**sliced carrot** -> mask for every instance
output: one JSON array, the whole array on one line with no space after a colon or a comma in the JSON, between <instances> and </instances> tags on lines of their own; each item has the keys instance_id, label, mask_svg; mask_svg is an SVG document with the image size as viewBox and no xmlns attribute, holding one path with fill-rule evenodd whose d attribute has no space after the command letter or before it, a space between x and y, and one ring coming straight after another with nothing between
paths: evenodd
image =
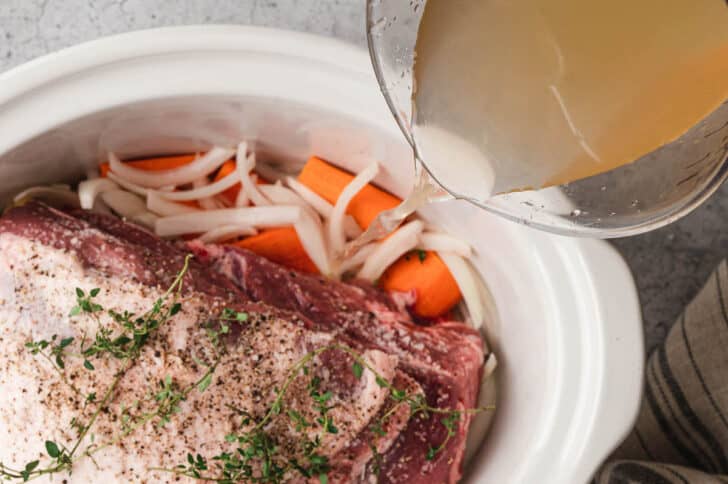
<instances>
[{"instance_id":1,"label":"sliced carrot","mask_svg":"<svg viewBox=\"0 0 728 484\"><path fill-rule=\"evenodd\" d=\"M461 299L461 294L458 286L447 267L436 253L427 251L421 261L417 253L412 253L404 256L387 269L380 279L380 285L385 289L391 291L415 291L417 299L413 309L415 313L423 317L432 318L444 315L454 307ZM308 161L299 176L299 181L331 203L335 203L341 193L354 176L316 157L312 157ZM393 208L402 201L398 198L370 184L360 191L350 202L347 212L352 215L362 228L366 228L380 212Z\"/></svg>"},{"instance_id":2,"label":"sliced carrot","mask_svg":"<svg viewBox=\"0 0 728 484\"><path fill-rule=\"evenodd\" d=\"M186 154L184 155L180 155L149 158L126 161L127 164L135 168L148 171L159 171L177 168L188 164L196 159L198 155L190 154ZM101 164L99 168L101 177L106 177L110 170L109 163L106 162Z\"/></svg>"},{"instance_id":3,"label":"sliced carrot","mask_svg":"<svg viewBox=\"0 0 728 484\"><path fill-rule=\"evenodd\" d=\"M316 157L311 157L308 161L299 175L299 181L334 205L339 196L346 186L355 176ZM385 191L369 184L352 199L346 212L352 216L362 228L367 228L380 212L396 207L402 201Z\"/></svg>"},{"instance_id":4,"label":"sliced carrot","mask_svg":"<svg viewBox=\"0 0 728 484\"><path fill-rule=\"evenodd\" d=\"M442 316L453 308L461 299L461 294L457 283L440 257L434 252L411 252L401 258L386 270L380 279L380 285L385 289L391 291L409 291L414 290L416 294L416 302L413 308L414 312L421 316L431 318Z\"/></svg>"},{"instance_id":5,"label":"sliced carrot","mask_svg":"<svg viewBox=\"0 0 728 484\"><path fill-rule=\"evenodd\" d=\"M159 171L177 168L188 164L198 158L198 156L194 154L184 154L186 155L181 155L149 158L145 159L132 160L127 162L130 166L143 170L152 171Z\"/></svg>"},{"instance_id":6,"label":"sliced carrot","mask_svg":"<svg viewBox=\"0 0 728 484\"><path fill-rule=\"evenodd\" d=\"M447 267L436 253L427 251L421 261L416 252L404 256L387 269L380 279L380 285L385 289L391 291L415 291L417 299L413 309L416 314L423 317L432 318L444 315L454 307L461 299L461 294L458 286ZM355 176L316 157L310 157L299 176L299 181L331 203L334 204L345 187ZM393 208L402 201L398 198L374 186L369 184L352 199L347 210L362 228L366 228L380 212Z\"/></svg>"},{"instance_id":7,"label":"sliced carrot","mask_svg":"<svg viewBox=\"0 0 728 484\"><path fill-rule=\"evenodd\" d=\"M234 245L251 251L274 262L293 269L309 273L318 273L318 270L307 254L301 243L295 230L293 227L280 227L266 230L254 236L248 237L240 241L233 244Z\"/></svg>"}]
</instances>

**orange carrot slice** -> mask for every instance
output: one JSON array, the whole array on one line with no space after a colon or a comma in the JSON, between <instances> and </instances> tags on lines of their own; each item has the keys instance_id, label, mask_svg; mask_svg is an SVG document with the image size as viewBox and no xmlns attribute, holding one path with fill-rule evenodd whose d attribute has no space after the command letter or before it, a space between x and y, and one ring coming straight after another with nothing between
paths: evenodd
<instances>
[{"instance_id":1,"label":"orange carrot slice","mask_svg":"<svg viewBox=\"0 0 728 484\"><path fill-rule=\"evenodd\" d=\"M149 158L145 159L133 160L126 162L131 166L142 170L153 171L159 171L177 168L189 164L197 158L197 155L191 154L181 155Z\"/></svg>"},{"instance_id":2,"label":"orange carrot slice","mask_svg":"<svg viewBox=\"0 0 728 484\"><path fill-rule=\"evenodd\" d=\"M247 249L272 261L293 269L304 272L317 274L318 270L307 254L301 243L295 230L293 227L283 227L265 230L254 236L248 237L231 245Z\"/></svg>"},{"instance_id":3,"label":"orange carrot slice","mask_svg":"<svg viewBox=\"0 0 728 484\"><path fill-rule=\"evenodd\" d=\"M432 318L444 315L454 307L461 299L461 294L457 283L440 257L434 252L423 252L415 251L404 256L387 269L380 279L380 285L385 289L391 291L407 291L414 290L417 297L413 310L417 314L424 317Z\"/></svg>"},{"instance_id":4,"label":"orange carrot slice","mask_svg":"<svg viewBox=\"0 0 728 484\"><path fill-rule=\"evenodd\" d=\"M316 157L311 157L306 164L298 177L299 181L311 189L329 202L335 204L339 196L346 186L355 176L330 164ZM346 212L352 216L362 228L367 228L374 219L380 212L396 207L402 200L370 184L360 191L351 201Z\"/></svg>"},{"instance_id":5,"label":"orange carrot slice","mask_svg":"<svg viewBox=\"0 0 728 484\"><path fill-rule=\"evenodd\" d=\"M195 160L198 156L191 154L186 154L184 155L180 155L132 160L124 162L131 166L142 170L153 171L158 171L177 168L185 165ZM100 165L100 173L101 177L106 177L110 169L109 167L109 163L105 162Z\"/></svg>"},{"instance_id":6,"label":"orange carrot slice","mask_svg":"<svg viewBox=\"0 0 728 484\"><path fill-rule=\"evenodd\" d=\"M415 291L417 298L413 311L418 315L431 318L444 315L461 300L461 294L458 286L447 267L437 254L433 252L423 253L424 257L420 260L419 253L415 252L404 256L387 269L380 279L380 284L384 289L392 291ZM312 157L308 161L299 176L299 181L331 203L334 204L347 184L353 179L353 175L330 164L316 157ZM393 208L402 201L398 198L370 184L354 197L346 212L352 215L362 228L367 228L377 215L382 211Z\"/></svg>"}]
</instances>

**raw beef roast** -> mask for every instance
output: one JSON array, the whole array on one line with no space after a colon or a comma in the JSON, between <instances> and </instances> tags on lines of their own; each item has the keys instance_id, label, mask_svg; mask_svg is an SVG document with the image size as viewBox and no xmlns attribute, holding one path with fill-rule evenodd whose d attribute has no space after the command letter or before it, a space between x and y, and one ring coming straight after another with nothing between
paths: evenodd
<instances>
[{"instance_id":1,"label":"raw beef roast","mask_svg":"<svg viewBox=\"0 0 728 484\"><path fill-rule=\"evenodd\" d=\"M476 405L484 346L478 334L457 321L420 327L386 294L364 283L339 283L285 269L251 253L230 247L164 241L144 230L113 217L72 209L62 210L34 202L9 210L0 220L0 432L4 437L0 460L4 465L21 469L29 462L40 460L39 469L49 465L47 440L70 450L94 414L99 413L95 423L80 441L71 473L48 478L58 482L178 482L192 479L168 471L188 464L188 454L205 459L207 469L199 474L214 477L220 461L213 458L237 449L225 436L243 434L267 415L272 415L263 430L275 439L275 454L270 461L305 463L312 453L301 442L317 442L316 454L324 460L328 482L453 483L459 481L470 414L465 412L445 427L442 414L431 412L411 416L409 404L397 404L384 380L400 391L437 409L464 410ZM186 255L195 253L183 280L178 300L182 308L151 334L134 361L108 356L87 359L80 354L102 330L118 335L119 323L106 312L145 314L164 295L184 266ZM65 341L61 366L48 351L33 353L28 343L49 341L48 350ZM279 479L288 482L318 482L321 477L290 469ZM96 288L100 289L92 301L105 309L90 313L73 309ZM167 415L159 410L170 392L188 390ZM250 469L255 476L270 471L262 460ZM322 350L294 374L292 368L317 350ZM105 393L118 375L119 383L103 405ZM371 368L356 370L358 356Z\"/></svg>"}]
</instances>

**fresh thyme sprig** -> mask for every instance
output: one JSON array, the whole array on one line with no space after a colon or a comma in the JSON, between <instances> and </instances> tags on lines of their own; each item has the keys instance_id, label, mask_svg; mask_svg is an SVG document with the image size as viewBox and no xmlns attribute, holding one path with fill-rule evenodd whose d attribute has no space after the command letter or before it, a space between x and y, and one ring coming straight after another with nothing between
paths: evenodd
<instances>
[{"instance_id":1,"label":"fresh thyme sprig","mask_svg":"<svg viewBox=\"0 0 728 484\"><path fill-rule=\"evenodd\" d=\"M124 412L128 409L122 409L122 432L111 440L103 444L91 447L86 453L90 456L105 448L118 444L131 434L151 421L158 419L157 426L162 427L171 421L172 417L181 411L180 406L181 402L185 401L190 393L196 389L202 394L209 385L220 360L219 357L216 362L208 368L204 375L188 386L182 389L168 376L158 383L158 391L152 395L152 399L158 404L154 411L145 413L134 419Z\"/></svg>"},{"instance_id":2,"label":"fresh thyme sprig","mask_svg":"<svg viewBox=\"0 0 728 484\"><path fill-rule=\"evenodd\" d=\"M51 366L65 384L73 390L78 395L82 397L84 396L80 390L67 378L65 371L65 360L67 349L73 342L75 338L71 337L62 339L56 344L58 337L57 335L53 335L50 341L46 340L32 341L26 342L25 347L34 355L39 355L49 362Z\"/></svg>"},{"instance_id":3,"label":"fresh thyme sprig","mask_svg":"<svg viewBox=\"0 0 728 484\"><path fill-rule=\"evenodd\" d=\"M105 443L96 444L91 434L91 444L81 452L80 448L102 411L106 410L122 378L136 361L154 333L181 310L180 296L184 277L189 267L190 257L186 257L184 266L168 290L157 300L149 311L140 316L127 312L106 311L117 329L100 324L104 308L94 300L101 291L93 288L87 295L82 289L76 289L76 304L69 315L87 314L99 324L98 332L87 342L85 334L80 343L80 354L69 352L74 337L26 342L28 351L48 361L64 383L83 398L84 406L95 405L94 411L85 425L75 416L70 424L79 434L73 445L68 446L49 440L45 442L46 461L42 467L39 459L29 462L19 469L13 469L0 462L0 479L27 481L45 475L71 471L75 462L82 457L91 458L100 450L115 445L151 421L163 427L181 410L181 405L192 391L205 392L212 383L214 374L225 352L222 341L230 332L230 322L241 324L248 320L248 313L225 309L215 323L206 327L206 333L216 353L207 363L193 357L194 361L207 371L197 380L183 388L170 376L164 377L143 401L152 406L152 410L133 416L142 403L137 401L130 407L121 409L121 432ZM385 425L402 405L409 406L409 416L437 414L442 415L441 423L447 431L446 437L438 446L427 449L425 457L432 461L456 434L460 420L464 414L482 412L493 407L459 410L431 407L420 392L409 393L389 382L356 351L344 345L333 344L309 352L291 367L268 410L258 419L242 410L234 409L243 417L242 426L251 427L248 431L226 436L226 442L236 447L230 452L223 452L208 460L204 456L188 454L186 463L172 468L150 468L200 480L230 484L241 481L257 484L278 484L294 472L308 479L317 477L321 484L327 484L331 466L327 457L320 452L325 435L340 432L331 414L333 393L322 388L322 380L312 375L305 386L316 414L310 421L294 409L285 407L285 397L294 381L301 376L309 376L309 365L321 354L328 351L343 351L352 359L351 371L357 380L363 377L365 369L372 372L377 384L388 391L391 407L369 426L375 437L369 444L375 474L381 466L382 459L377 446L377 440L385 435ZM120 360L121 366L99 400L96 390L84 395L66 376L66 358L82 357L84 369L95 371L93 360L108 358ZM295 458L283 456L278 438L270 429L273 419L287 417L300 437ZM310 434L315 427L321 429L318 433Z\"/></svg>"},{"instance_id":4,"label":"fresh thyme sprig","mask_svg":"<svg viewBox=\"0 0 728 484\"><path fill-rule=\"evenodd\" d=\"M331 468L327 457L319 453L324 433L334 434L338 432L329 412L332 408L328 402L334 397L330 391L321 392L321 380L314 375L308 382L307 390L319 415L316 421L324 432L309 440L304 431L314 425L293 409L284 409L284 398L292 383L302 375L307 376L309 372L309 364L318 356L327 351L343 351L352 358L352 372L357 379L361 379L365 369L371 371L378 385L388 390L389 399L395 404L371 425L373 432L381 438L384 434L383 426L401 405L409 405L411 418L419 414L440 414L444 416L440 421L447 431L446 439L437 447L427 448L426 459L433 460L456 434L457 427L463 414L493 410L493 406L463 410L454 410L429 406L421 393L408 393L389 382L358 353L348 346L333 344L309 352L293 365L267 412L257 421L245 411L233 408L243 417L243 426L254 425L249 431L239 434L231 434L226 437L226 443L238 445L232 452L224 452L213 457L211 461L200 455L187 454L187 464L181 464L173 468L155 468L151 470L163 471L204 481L228 484L241 481L259 484L280 484L290 472L297 472L305 478L318 477L321 484L328 484L328 473ZM301 462L295 458L286 459L277 453L280 445L275 436L266 431L272 419L285 414L302 439L300 446L303 454ZM369 446L373 457L375 473L381 467L382 457L378 452L376 442L370 442Z\"/></svg>"},{"instance_id":5,"label":"fresh thyme sprig","mask_svg":"<svg viewBox=\"0 0 728 484\"><path fill-rule=\"evenodd\" d=\"M154 332L180 311L181 305L178 300L182 290L184 276L189 268L191 255L185 258L183 267L165 293L154 304L151 310L138 317L128 312L119 313L109 310L108 314L121 329L121 333L115 334L110 328L100 327L91 344L86 347L84 337L81 343L81 353L84 368L89 371L96 370L90 358L100 358L106 355L123 361L121 366L99 401L96 391L84 394L66 377L66 357L73 356L68 350L74 341L73 337L63 338L57 344L58 336L53 336L50 340L30 341L24 344L31 354L41 356L49 362L64 383L83 399L84 406L92 404L97 406L85 426L75 416L70 425L79 432L74 444L67 446L48 439L45 443L45 450L49 460L43 467L39 459L27 463L19 470L0 463L0 478L7 480L19 480L25 482L41 476L71 471L76 460L84 456L92 458L94 453L112 443L94 447L90 446L79 456L80 447L103 410L107 408L120 381L139 356L142 349ZM158 407L151 418L169 419L170 415L175 412L180 401L184 398L205 379L210 378L218 363L214 363L196 384L181 392L177 391L170 385L158 393ZM76 304L69 313L70 318L86 313L100 324L100 315L105 309L94 300L100 293L100 288L94 288L87 294L78 287L75 292ZM131 433L128 428L121 434L125 436ZM167 303L172 296L172 304Z\"/></svg>"}]
</instances>

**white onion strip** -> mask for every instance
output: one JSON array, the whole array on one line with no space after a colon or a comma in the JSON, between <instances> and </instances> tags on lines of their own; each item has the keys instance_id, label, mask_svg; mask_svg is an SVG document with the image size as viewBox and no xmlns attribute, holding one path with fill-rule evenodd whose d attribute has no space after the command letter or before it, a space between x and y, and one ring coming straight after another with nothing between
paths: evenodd
<instances>
[{"instance_id":1,"label":"white onion strip","mask_svg":"<svg viewBox=\"0 0 728 484\"><path fill-rule=\"evenodd\" d=\"M277 227L295 224L300 218L303 211L302 207L292 206L270 206L266 207L250 207L223 209L185 214L161 218L157 221L155 229L157 235L164 237L198 233L204 233L224 225L235 225L259 228Z\"/></svg>"},{"instance_id":2,"label":"white onion strip","mask_svg":"<svg viewBox=\"0 0 728 484\"><path fill-rule=\"evenodd\" d=\"M238 145L236 160L236 171L242 185L241 190L244 190L250 201L257 206L263 206L270 205L270 201L258 190L258 186L252 178L250 172L255 168L255 153L247 154L247 143L243 142Z\"/></svg>"},{"instance_id":3,"label":"white onion strip","mask_svg":"<svg viewBox=\"0 0 728 484\"><path fill-rule=\"evenodd\" d=\"M149 211L161 216L169 216L199 212L200 210L196 208L173 202L165 199L156 192L150 191L147 197L147 207Z\"/></svg>"},{"instance_id":4,"label":"white onion strip","mask_svg":"<svg viewBox=\"0 0 728 484\"><path fill-rule=\"evenodd\" d=\"M244 207L249 206L250 202L247 191L243 188L241 188L236 198L235 202L235 206L238 207Z\"/></svg>"},{"instance_id":5,"label":"white onion strip","mask_svg":"<svg viewBox=\"0 0 728 484\"><path fill-rule=\"evenodd\" d=\"M344 188L339 196L331 214L328 225L328 234L331 247L333 254L337 255L342 253L345 247L346 239L343 228L345 213L347 208L353 197L361 191L368 183L372 181L377 174L379 169L378 163L374 162L368 166L353 178L349 184Z\"/></svg>"},{"instance_id":6,"label":"white onion strip","mask_svg":"<svg viewBox=\"0 0 728 484\"><path fill-rule=\"evenodd\" d=\"M330 218L333 210L333 205L293 177L286 177L286 183L289 187L293 191L325 219ZM364 232L352 216L346 214L344 222L344 231L347 238L354 239Z\"/></svg>"},{"instance_id":7,"label":"white onion strip","mask_svg":"<svg viewBox=\"0 0 728 484\"><path fill-rule=\"evenodd\" d=\"M27 200L36 198L53 202L67 203L75 206L79 206L79 199L76 193L70 190L70 187L63 185L54 185L50 186L37 186L26 189L16 195L13 200L16 204L21 203Z\"/></svg>"},{"instance_id":8,"label":"white onion strip","mask_svg":"<svg viewBox=\"0 0 728 484\"><path fill-rule=\"evenodd\" d=\"M208 197L210 198L203 199L198 201L198 205L204 210L215 210L219 209L230 208L230 205L221 200L216 197Z\"/></svg>"},{"instance_id":9,"label":"white onion strip","mask_svg":"<svg viewBox=\"0 0 728 484\"><path fill-rule=\"evenodd\" d=\"M338 267L337 272L339 276L359 267L365 263L367 259L371 256L380 244L381 243L370 243L360 248L356 253L342 261Z\"/></svg>"},{"instance_id":10,"label":"white onion strip","mask_svg":"<svg viewBox=\"0 0 728 484\"><path fill-rule=\"evenodd\" d=\"M480 295L479 282L476 276L466 260L459 256L451 253L443 252L439 252L438 254L449 270L457 283L468 311L471 323L473 327L478 328L482 326L484 319L484 309Z\"/></svg>"},{"instance_id":11,"label":"white onion strip","mask_svg":"<svg viewBox=\"0 0 728 484\"><path fill-rule=\"evenodd\" d=\"M107 215L115 215L110 208L103 200L101 197L97 197L94 203L92 211L96 213Z\"/></svg>"},{"instance_id":12,"label":"white onion strip","mask_svg":"<svg viewBox=\"0 0 728 484\"><path fill-rule=\"evenodd\" d=\"M416 220L402 226L387 238L383 240L368 258L358 274L360 278L371 281L378 279L390 265L407 252L415 248L419 242L419 236L423 229L424 225L422 221Z\"/></svg>"},{"instance_id":13,"label":"white onion strip","mask_svg":"<svg viewBox=\"0 0 728 484\"><path fill-rule=\"evenodd\" d=\"M353 217L349 215L346 215L343 224L343 228L345 235L348 239L355 239L359 237L364 232Z\"/></svg>"},{"instance_id":14,"label":"white onion strip","mask_svg":"<svg viewBox=\"0 0 728 484\"><path fill-rule=\"evenodd\" d=\"M148 171L137 169L125 164L113 153L109 153L109 161L111 172L132 183L148 188L158 188L170 185L182 185L191 182L209 174L219 167L233 155L234 151L226 148L214 147L208 153L186 165L172 169L156 171Z\"/></svg>"},{"instance_id":15,"label":"white onion strip","mask_svg":"<svg viewBox=\"0 0 728 484\"><path fill-rule=\"evenodd\" d=\"M139 185L130 182L125 180L112 172L108 172L107 175L108 178L116 183L120 186L128 191L132 192L145 197L148 194L149 190Z\"/></svg>"},{"instance_id":16,"label":"white onion strip","mask_svg":"<svg viewBox=\"0 0 728 484\"><path fill-rule=\"evenodd\" d=\"M133 217L148 212L145 201L133 193L122 190L114 190L110 191L107 191L101 194L102 199L111 209L122 217L131 219Z\"/></svg>"},{"instance_id":17,"label":"white onion strip","mask_svg":"<svg viewBox=\"0 0 728 484\"><path fill-rule=\"evenodd\" d=\"M330 257L327 250L323 228L318 213L302 198L292 190L277 183L272 185L259 185L259 190L274 204L294 205L302 207L304 213L300 221L295 227L304 249L321 273L330 275L331 269Z\"/></svg>"},{"instance_id":18,"label":"white onion strip","mask_svg":"<svg viewBox=\"0 0 728 484\"><path fill-rule=\"evenodd\" d=\"M308 209L301 209L301 217L294 225L297 234L300 242L309 257L321 274L329 277L332 276L330 259L326 244L323 228L316 214Z\"/></svg>"},{"instance_id":19,"label":"white onion strip","mask_svg":"<svg viewBox=\"0 0 728 484\"><path fill-rule=\"evenodd\" d=\"M290 176L286 178L286 184L319 213L323 218L330 218L333 210L333 205L306 186L294 178Z\"/></svg>"},{"instance_id":20,"label":"white onion strip","mask_svg":"<svg viewBox=\"0 0 728 484\"><path fill-rule=\"evenodd\" d=\"M91 210L98 195L104 192L119 189L118 185L112 181L104 178L95 178L97 179L85 180L79 183L78 188L78 195L81 207L86 210Z\"/></svg>"},{"instance_id":21,"label":"white onion strip","mask_svg":"<svg viewBox=\"0 0 728 484\"><path fill-rule=\"evenodd\" d=\"M208 210L212 210L222 208L217 202L214 198L214 196L209 197L202 197L197 200L198 205L203 209ZM200 188L210 185L209 181L206 176L200 179L193 182L193 188Z\"/></svg>"},{"instance_id":22,"label":"white onion strip","mask_svg":"<svg viewBox=\"0 0 728 484\"><path fill-rule=\"evenodd\" d=\"M214 243L229 240L243 236L248 236L255 235L259 232L254 228L250 226L234 225L222 225L203 234L199 237L199 240L204 243Z\"/></svg>"},{"instance_id":23,"label":"white onion strip","mask_svg":"<svg viewBox=\"0 0 728 484\"><path fill-rule=\"evenodd\" d=\"M292 190L283 186L275 184L269 185L261 185L256 188L269 200L274 204L295 205L309 208L309 204L305 200Z\"/></svg>"},{"instance_id":24,"label":"white onion strip","mask_svg":"<svg viewBox=\"0 0 728 484\"><path fill-rule=\"evenodd\" d=\"M157 215L150 212L144 212L135 215L131 217L131 220L150 229L153 229L158 218Z\"/></svg>"},{"instance_id":25,"label":"white onion strip","mask_svg":"<svg viewBox=\"0 0 728 484\"><path fill-rule=\"evenodd\" d=\"M426 232L421 235L418 248L428 251L443 252L451 252L465 258L471 257L472 253L472 248L465 242L448 234L430 232Z\"/></svg>"},{"instance_id":26,"label":"white onion strip","mask_svg":"<svg viewBox=\"0 0 728 484\"><path fill-rule=\"evenodd\" d=\"M496 356L494 353L490 353L487 357L485 363L483 367L483 374L482 381L484 381L492 376L497 368L498 364Z\"/></svg>"},{"instance_id":27,"label":"white onion strip","mask_svg":"<svg viewBox=\"0 0 728 484\"><path fill-rule=\"evenodd\" d=\"M175 201L187 201L198 200L214 196L236 185L240 181L234 172L217 181L210 184L189 190L170 192L157 191L157 193L168 200Z\"/></svg>"}]
</instances>

